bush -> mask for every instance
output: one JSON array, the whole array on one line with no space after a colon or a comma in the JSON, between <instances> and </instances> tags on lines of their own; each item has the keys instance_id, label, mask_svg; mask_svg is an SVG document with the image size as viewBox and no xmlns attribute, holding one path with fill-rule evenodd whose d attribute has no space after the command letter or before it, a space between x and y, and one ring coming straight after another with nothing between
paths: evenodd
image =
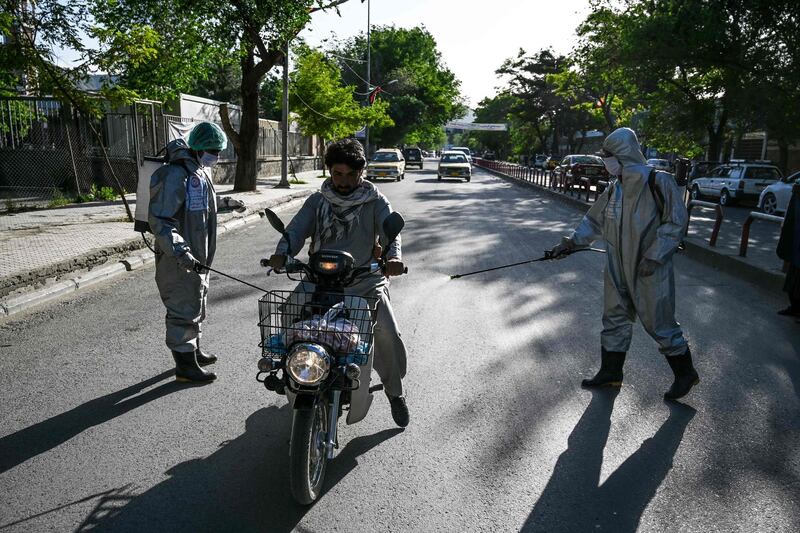
<instances>
[{"instance_id":1,"label":"bush","mask_svg":"<svg viewBox=\"0 0 800 533\"><path fill-rule=\"evenodd\" d=\"M95 193L95 198L106 201L113 201L117 196L117 195L112 187L103 187Z\"/></svg>"},{"instance_id":2,"label":"bush","mask_svg":"<svg viewBox=\"0 0 800 533\"><path fill-rule=\"evenodd\" d=\"M48 205L49 208L60 207L72 203L70 199L64 196L62 192L58 189L53 189L53 195L52 199Z\"/></svg>"}]
</instances>

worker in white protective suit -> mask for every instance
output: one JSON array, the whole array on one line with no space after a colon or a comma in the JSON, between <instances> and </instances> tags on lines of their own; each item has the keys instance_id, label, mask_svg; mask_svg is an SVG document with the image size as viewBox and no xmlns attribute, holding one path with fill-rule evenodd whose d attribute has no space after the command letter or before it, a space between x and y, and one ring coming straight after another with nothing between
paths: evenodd
<instances>
[{"instance_id":1,"label":"worker in white protective suit","mask_svg":"<svg viewBox=\"0 0 800 533\"><path fill-rule=\"evenodd\" d=\"M216 356L200 349L201 326L205 316L210 273L204 267L212 264L216 249L218 207L245 211L243 202L228 197L218 198L208 170L218 162L220 152L226 148L227 140L221 128L214 123L203 122L193 128L186 143L183 139L174 140L167 145L167 164L157 169L151 177L148 221L155 238L156 265L155 278L159 293L166 308L166 343L176 363L175 380L189 382L209 382L216 379L216 374L203 368L218 361Z\"/></svg>"},{"instance_id":2,"label":"worker in white protective suit","mask_svg":"<svg viewBox=\"0 0 800 533\"><path fill-rule=\"evenodd\" d=\"M601 368L593 378L583 380L584 387L621 386L625 358L631 342L633 324L637 316L646 331L659 345L659 350L666 358L674 374L674 382L663 397L672 400L684 397L699 380L688 345L680 326L675 319L675 289L672 257L686 233L688 222L687 211L674 177L667 172L656 172L647 165L634 130L619 127L604 140L602 153L603 161L613 179L604 193L587 213L572 234L550 251L554 258L564 258L574 249L591 245L594 241L602 239L607 243L607 262L604 278L604 297L603 330L601 336Z\"/></svg>"}]
</instances>

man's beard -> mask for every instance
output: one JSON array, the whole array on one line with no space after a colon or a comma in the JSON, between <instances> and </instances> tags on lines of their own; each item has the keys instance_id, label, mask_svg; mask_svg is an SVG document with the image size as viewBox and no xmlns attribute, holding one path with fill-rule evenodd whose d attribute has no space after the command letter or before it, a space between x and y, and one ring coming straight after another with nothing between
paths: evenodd
<instances>
[{"instance_id":1,"label":"man's beard","mask_svg":"<svg viewBox=\"0 0 800 533\"><path fill-rule=\"evenodd\" d=\"M355 187L342 187L334 185L333 188L334 192L340 196L346 197L353 193L355 191Z\"/></svg>"}]
</instances>

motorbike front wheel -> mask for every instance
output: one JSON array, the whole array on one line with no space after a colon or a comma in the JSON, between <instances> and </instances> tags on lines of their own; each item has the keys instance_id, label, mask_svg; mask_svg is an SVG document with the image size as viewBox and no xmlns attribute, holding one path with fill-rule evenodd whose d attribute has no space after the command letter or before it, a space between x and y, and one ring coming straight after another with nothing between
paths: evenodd
<instances>
[{"instance_id":1,"label":"motorbike front wheel","mask_svg":"<svg viewBox=\"0 0 800 533\"><path fill-rule=\"evenodd\" d=\"M327 463L326 444L326 437L328 433L328 416L329 406L327 400L319 397L312 409L298 409L294 411L290 447L290 485L293 496L300 504L307 505L313 503L320 495L324 480Z\"/></svg>"}]
</instances>

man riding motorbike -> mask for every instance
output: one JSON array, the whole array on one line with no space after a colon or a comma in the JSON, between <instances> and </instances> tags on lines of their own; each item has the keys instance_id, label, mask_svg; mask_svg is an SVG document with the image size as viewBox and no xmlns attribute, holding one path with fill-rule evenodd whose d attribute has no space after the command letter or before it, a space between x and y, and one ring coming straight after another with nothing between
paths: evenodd
<instances>
[{"instance_id":1,"label":"man riding motorbike","mask_svg":"<svg viewBox=\"0 0 800 533\"><path fill-rule=\"evenodd\" d=\"M409 424L409 414L402 388L402 378L406 375L407 353L390 302L388 277L403 274L404 268L401 257L400 237L389 244L383 232L383 221L392 211L389 201L373 184L361 178L367 159L361 144L354 139L346 139L329 144L325 156L325 164L331 175L322 185L320 191L310 196L286 228L285 236L279 242L274 253L270 258L270 266L280 269L284 267L287 255L294 256L301 251L307 238L311 238L310 252L315 252L321 249L332 249L348 252L353 256L355 267L369 265L380 248L388 246L385 271L363 275L346 290L350 294L379 299L374 333L375 343L374 367L383 382L385 392L389 400L394 421L400 428Z\"/></svg>"}]
</instances>

